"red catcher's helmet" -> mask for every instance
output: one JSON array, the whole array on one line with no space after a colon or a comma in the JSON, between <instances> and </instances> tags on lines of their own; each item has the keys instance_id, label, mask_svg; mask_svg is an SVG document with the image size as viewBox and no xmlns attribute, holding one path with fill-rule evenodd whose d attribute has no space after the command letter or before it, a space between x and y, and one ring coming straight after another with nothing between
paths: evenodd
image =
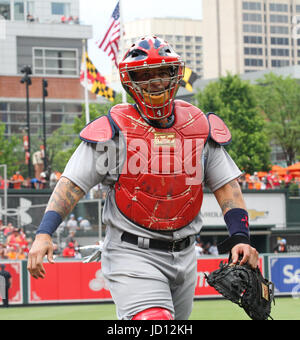
<instances>
[{"instance_id":1,"label":"red catcher's helmet","mask_svg":"<svg viewBox=\"0 0 300 340\"><path fill-rule=\"evenodd\" d=\"M172 112L174 99L179 87L179 84L184 75L184 63L181 58L166 41L154 36L142 38L132 45L119 65L119 69L121 81L124 88L134 99L142 113L150 120L159 120L170 116ZM136 79L136 72L158 71L163 69L166 76L166 69L170 76L162 79L157 76L152 79L143 78L142 81ZM154 91L152 88L154 82L161 82L160 91Z\"/></svg>"}]
</instances>

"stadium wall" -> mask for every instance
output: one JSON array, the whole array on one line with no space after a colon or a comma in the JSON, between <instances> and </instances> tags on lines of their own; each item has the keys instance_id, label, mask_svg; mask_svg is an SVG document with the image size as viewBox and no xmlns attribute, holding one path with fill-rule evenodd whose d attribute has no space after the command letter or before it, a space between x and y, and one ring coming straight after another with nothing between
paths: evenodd
<instances>
[{"instance_id":1,"label":"stadium wall","mask_svg":"<svg viewBox=\"0 0 300 340\"><path fill-rule=\"evenodd\" d=\"M85 264L78 261L63 261L59 260L54 264L44 263L47 274L45 280L36 280L31 277L27 271L27 261L0 261L12 275L12 285L9 291L9 301L11 305L71 304L78 303L95 303L112 302L112 298L105 281L101 269L101 263L89 263ZM300 298L300 253L296 253L287 255L269 254L262 254L260 257L260 267L265 276L275 284L275 296L291 296L295 298ZM196 261L198 262L197 269L198 274L195 292L195 299L223 298L222 296L209 286L205 279L205 275L217 269L221 261L227 260L226 257L203 256Z\"/></svg>"}]
</instances>

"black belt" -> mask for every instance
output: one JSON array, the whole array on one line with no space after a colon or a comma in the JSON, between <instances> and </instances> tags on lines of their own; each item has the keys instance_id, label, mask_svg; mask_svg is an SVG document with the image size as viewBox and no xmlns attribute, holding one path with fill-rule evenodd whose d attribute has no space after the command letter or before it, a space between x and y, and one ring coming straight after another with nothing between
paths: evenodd
<instances>
[{"instance_id":1,"label":"black belt","mask_svg":"<svg viewBox=\"0 0 300 340\"><path fill-rule=\"evenodd\" d=\"M169 251L174 252L178 252L183 250L190 246L193 242L191 242L191 238L189 237L183 239L170 242L167 241L150 239L139 237L135 235L125 232L121 235L121 240L128 243L133 244L145 249L151 248L161 250Z\"/></svg>"}]
</instances>

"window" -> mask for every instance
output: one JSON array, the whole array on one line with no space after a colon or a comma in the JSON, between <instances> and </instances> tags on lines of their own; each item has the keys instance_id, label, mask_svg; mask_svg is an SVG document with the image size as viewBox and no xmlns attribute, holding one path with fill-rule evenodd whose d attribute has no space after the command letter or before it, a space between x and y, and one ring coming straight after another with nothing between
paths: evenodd
<instances>
[{"instance_id":1,"label":"window","mask_svg":"<svg viewBox=\"0 0 300 340\"><path fill-rule=\"evenodd\" d=\"M272 67L280 67L289 66L290 64L289 60L272 60Z\"/></svg>"},{"instance_id":2,"label":"window","mask_svg":"<svg viewBox=\"0 0 300 340\"><path fill-rule=\"evenodd\" d=\"M290 53L289 49L271 49L271 56L284 56L288 57L290 54Z\"/></svg>"},{"instance_id":3,"label":"window","mask_svg":"<svg viewBox=\"0 0 300 340\"><path fill-rule=\"evenodd\" d=\"M0 16L1 16L7 20L9 20L11 19L10 14L10 0L0 0Z\"/></svg>"},{"instance_id":4,"label":"window","mask_svg":"<svg viewBox=\"0 0 300 340\"><path fill-rule=\"evenodd\" d=\"M285 34L285 35L289 34L289 28L286 26L270 26L270 33L273 34Z\"/></svg>"},{"instance_id":5,"label":"window","mask_svg":"<svg viewBox=\"0 0 300 340\"><path fill-rule=\"evenodd\" d=\"M287 23L289 22L288 17L289 16L283 15L270 15L270 22L277 23Z\"/></svg>"},{"instance_id":6,"label":"window","mask_svg":"<svg viewBox=\"0 0 300 340\"><path fill-rule=\"evenodd\" d=\"M255 10L260 11L261 9L261 3L257 2L243 2L243 9L246 10Z\"/></svg>"},{"instance_id":7,"label":"window","mask_svg":"<svg viewBox=\"0 0 300 340\"><path fill-rule=\"evenodd\" d=\"M15 1L14 4L14 18L16 21L23 20L24 20L24 1Z\"/></svg>"},{"instance_id":8,"label":"window","mask_svg":"<svg viewBox=\"0 0 300 340\"><path fill-rule=\"evenodd\" d=\"M261 59L245 59L245 66L253 66L257 67L258 66L263 66L263 60Z\"/></svg>"},{"instance_id":9,"label":"window","mask_svg":"<svg viewBox=\"0 0 300 340\"><path fill-rule=\"evenodd\" d=\"M70 16L70 4L68 3L52 2L51 5L51 9L52 15L59 15Z\"/></svg>"},{"instance_id":10,"label":"window","mask_svg":"<svg viewBox=\"0 0 300 340\"><path fill-rule=\"evenodd\" d=\"M271 45L289 45L289 38L288 38L272 37L271 40Z\"/></svg>"},{"instance_id":11,"label":"window","mask_svg":"<svg viewBox=\"0 0 300 340\"><path fill-rule=\"evenodd\" d=\"M258 36L244 36L244 43L253 44L262 44L262 37Z\"/></svg>"},{"instance_id":12,"label":"window","mask_svg":"<svg viewBox=\"0 0 300 340\"><path fill-rule=\"evenodd\" d=\"M286 4L275 3L271 3L270 6L270 11L281 12L288 12L288 5Z\"/></svg>"},{"instance_id":13,"label":"window","mask_svg":"<svg viewBox=\"0 0 300 340\"><path fill-rule=\"evenodd\" d=\"M262 17L261 14L251 13L243 13L243 20L246 21L251 21L260 22L262 21Z\"/></svg>"},{"instance_id":14,"label":"window","mask_svg":"<svg viewBox=\"0 0 300 340\"><path fill-rule=\"evenodd\" d=\"M247 55L263 55L263 49L261 48L251 48L248 47L244 48L244 54Z\"/></svg>"},{"instance_id":15,"label":"window","mask_svg":"<svg viewBox=\"0 0 300 340\"><path fill-rule=\"evenodd\" d=\"M78 74L78 61L77 50L67 49L63 50L42 48L34 48L33 53L33 66L34 64L33 70L34 74L47 75L54 75L77 76Z\"/></svg>"},{"instance_id":16,"label":"window","mask_svg":"<svg viewBox=\"0 0 300 340\"><path fill-rule=\"evenodd\" d=\"M244 24L243 27L243 32L246 33L262 33L262 25L258 25Z\"/></svg>"}]
</instances>

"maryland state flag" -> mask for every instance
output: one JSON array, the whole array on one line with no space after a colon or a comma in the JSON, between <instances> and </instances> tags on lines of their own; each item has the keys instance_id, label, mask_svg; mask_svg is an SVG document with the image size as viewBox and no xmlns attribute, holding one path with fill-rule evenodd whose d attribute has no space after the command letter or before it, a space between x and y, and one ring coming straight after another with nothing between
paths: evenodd
<instances>
[{"instance_id":1,"label":"maryland state flag","mask_svg":"<svg viewBox=\"0 0 300 340\"><path fill-rule=\"evenodd\" d=\"M185 73L183 78L180 83L181 86L183 87L187 90L191 92L193 92L193 84L199 77L196 73L189 68L187 67L185 67Z\"/></svg>"},{"instance_id":2,"label":"maryland state flag","mask_svg":"<svg viewBox=\"0 0 300 340\"><path fill-rule=\"evenodd\" d=\"M102 96L109 100L109 101L113 102L116 96L116 92L112 89L107 86L106 80L98 71L89 58L86 52L85 55L83 55L81 67L80 80L81 84L83 87L87 86L88 90L97 95Z\"/></svg>"}]
</instances>

